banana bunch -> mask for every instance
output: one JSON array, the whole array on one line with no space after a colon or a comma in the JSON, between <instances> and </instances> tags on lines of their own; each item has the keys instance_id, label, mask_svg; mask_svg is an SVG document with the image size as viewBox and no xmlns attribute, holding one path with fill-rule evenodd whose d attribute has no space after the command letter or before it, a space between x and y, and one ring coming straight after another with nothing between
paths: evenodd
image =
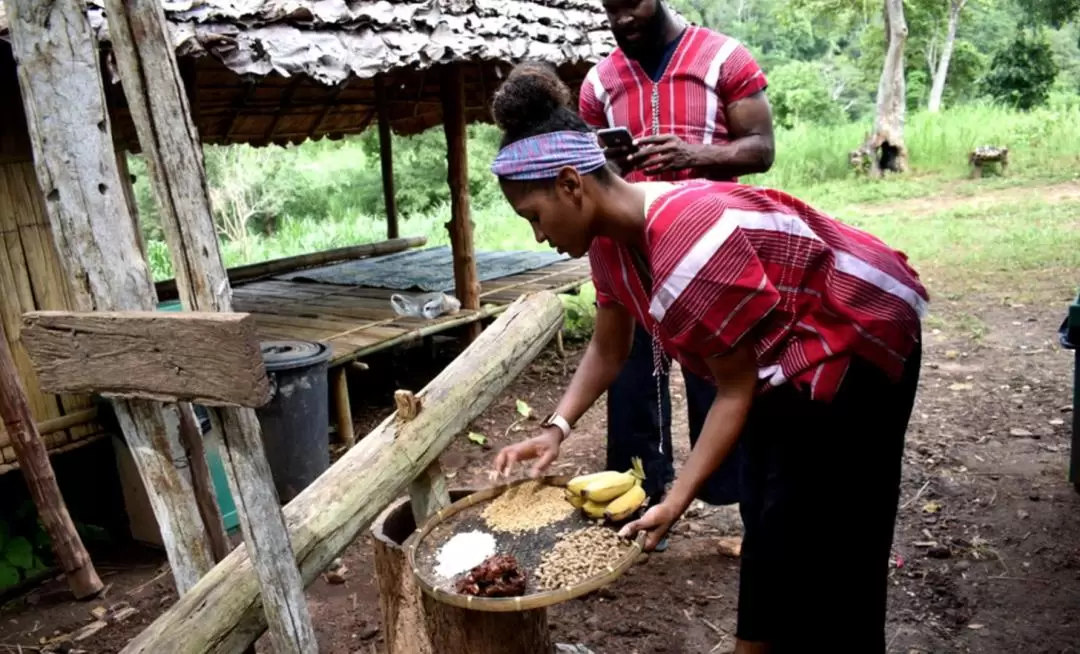
<instances>
[{"instance_id":1,"label":"banana bunch","mask_svg":"<svg viewBox=\"0 0 1080 654\"><path fill-rule=\"evenodd\" d=\"M580 510L591 519L605 519L610 522L619 522L627 519L645 502L646 494L642 486L645 476L640 459L634 457L632 469L625 472L611 471L604 471L576 477L567 484L565 494L567 501Z\"/></svg>"}]
</instances>

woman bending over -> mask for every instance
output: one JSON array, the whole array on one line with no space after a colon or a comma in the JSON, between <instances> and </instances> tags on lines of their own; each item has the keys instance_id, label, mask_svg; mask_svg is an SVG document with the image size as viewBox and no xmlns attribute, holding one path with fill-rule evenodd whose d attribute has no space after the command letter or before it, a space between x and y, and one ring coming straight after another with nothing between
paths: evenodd
<instances>
[{"instance_id":1,"label":"woman bending over","mask_svg":"<svg viewBox=\"0 0 1080 654\"><path fill-rule=\"evenodd\" d=\"M610 386L629 352L635 321L653 334L656 366L663 366L665 352L683 366L714 381L718 389L701 434L667 496L622 530L625 536L647 531L646 550L656 545L740 439L747 452L740 499L745 531L741 559L736 653L808 651L808 646L823 645L831 652L883 653L888 563L896 517L905 433L915 396L921 358L921 319L929 297L905 257L873 236L835 220L786 193L738 184L702 181L628 183L609 171L595 135L565 104L565 87L550 74L535 68L516 71L497 93L492 111L505 136L492 168L510 205L532 226L536 239L574 257L589 256L598 302L595 333L568 388L540 434L500 451L493 465L505 476L517 462L536 459L531 471L536 476L555 460L571 427Z\"/></svg>"}]
</instances>

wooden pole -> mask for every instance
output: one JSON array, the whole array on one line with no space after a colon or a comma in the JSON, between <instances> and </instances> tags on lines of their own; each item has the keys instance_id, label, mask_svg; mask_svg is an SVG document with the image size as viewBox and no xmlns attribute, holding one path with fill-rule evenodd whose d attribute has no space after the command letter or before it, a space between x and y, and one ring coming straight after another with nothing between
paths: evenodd
<instances>
[{"instance_id":1,"label":"wooden pole","mask_svg":"<svg viewBox=\"0 0 1080 654\"><path fill-rule=\"evenodd\" d=\"M464 310L479 310L479 285L474 252L473 225L471 220L469 195L464 80L464 70L459 63L449 64L441 77L441 94L444 128L447 147L448 174L451 202L451 221L446 225L450 233L455 283L455 293ZM470 341L476 338L482 328L479 323L472 323L466 327L466 338Z\"/></svg>"},{"instance_id":2,"label":"wooden pole","mask_svg":"<svg viewBox=\"0 0 1080 654\"><path fill-rule=\"evenodd\" d=\"M380 74L375 76L374 81L380 150L380 158L384 200L387 218L387 239L397 238L399 233L398 217L396 205L392 145L392 137L389 118L384 76Z\"/></svg>"},{"instance_id":3,"label":"wooden pole","mask_svg":"<svg viewBox=\"0 0 1080 654\"><path fill-rule=\"evenodd\" d=\"M338 434L338 441L349 448L355 444L355 434L351 409L346 366L339 366L331 371L334 398L335 418Z\"/></svg>"},{"instance_id":4,"label":"wooden pole","mask_svg":"<svg viewBox=\"0 0 1080 654\"><path fill-rule=\"evenodd\" d=\"M227 556L230 550L229 540L217 499L208 465L192 465L192 478L197 504L210 542L211 550L215 563L219 562ZM184 442L188 449L189 458L194 461L206 461L205 441L192 405L183 402L180 406L180 432Z\"/></svg>"},{"instance_id":5,"label":"wooden pole","mask_svg":"<svg viewBox=\"0 0 1080 654\"><path fill-rule=\"evenodd\" d=\"M462 430L492 403L548 343L564 317L559 297L547 291L520 298L418 394L424 408L412 421L400 421L394 413L367 435L286 506L284 512L305 583L310 583L391 503L407 489L411 480L427 469ZM237 548L193 589L124 648L121 654L227 654L240 650L259 636L265 623L259 600L259 589L245 548Z\"/></svg>"},{"instance_id":6,"label":"wooden pole","mask_svg":"<svg viewBox=\"0 0 1080 654\"><path fill-rule=\"evenodd\" d=\"M35 169L58 254L67 275L75 310L152 311L156 304L150 272L140 251L119 174L99 66L99 52L85 15L85 4L76 0L7 0L13 51L19 63L19 79L34 156ZM114 410L144 484L159 527L179 594L188 591L213 564L208 541L194 497L189 464L179 434L178 406L146 401L114 401Z\"/></svg>"},{"instance_id":7,"label":"wooden pole","mask_svg":"<svg viewBox=\"0 0 1080 654\"><path fill-rule=\"evenodd\" d=\"M60 491L45 445L36 429L22 382L19 378L3 324L0 320L0 414L36 508L67 578L73 595L80 600L94 597L102 591L103 585L77 532Z\"/></svg>"},{"instance_id":8,"label":"wooden pole","mask_svg":"<svg viewBox=\"0 0 1080 654\"><path fill-rule=\"evenodd\" d=\"M213 223L200 143L177 64L162 4L138 0L106 0L112 45L137 133L148 163L177 280L177 288L185 308L196 311L232 312L231 289ZM251 555L276 653L313 653L319 650L304 593L304 587L280 507L254 408L224 408L220 410L224 447L222 452L231 491L236 499L247 550Z\"/></svg>"}]
</instances>

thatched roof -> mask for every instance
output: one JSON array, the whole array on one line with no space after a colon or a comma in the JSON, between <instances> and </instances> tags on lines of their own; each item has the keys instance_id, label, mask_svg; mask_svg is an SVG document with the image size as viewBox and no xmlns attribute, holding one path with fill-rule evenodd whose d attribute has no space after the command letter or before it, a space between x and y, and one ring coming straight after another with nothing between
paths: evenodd
<instances>
[{"instance_id":1,"label":"thatched roof","mask_svg":"<svg viewBox=\"0 0 1080 654\"><path fill-rule=\"evenodd\" d=\"M487 121L489 100L502 75L516 62L529 59L551 62L575 87L591 65L614 47L599 0L449 0L360 2L355 0L163 0L178 54L185 63L192 62L199 129L204 142L295 142L311 137L336 136L363 131L374 119L373 77L383 74L388 90L392 128L399 133L412 134L442 123L438 92L440 66L456 61L466 66L467 117L471 121ZM88 1L88 17L101 42L108 42L108 23L100 2ZM114 86L109 95L120 110L114 128L122 142L134 137L123 111L123 94ZM0 2L0 39L8 27Z\"/></svg>"}]
</instances>

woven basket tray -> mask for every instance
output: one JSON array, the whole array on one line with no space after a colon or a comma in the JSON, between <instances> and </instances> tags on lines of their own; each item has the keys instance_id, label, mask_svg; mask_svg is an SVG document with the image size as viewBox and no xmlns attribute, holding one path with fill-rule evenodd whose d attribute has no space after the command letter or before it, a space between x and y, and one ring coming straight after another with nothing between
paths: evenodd
<instances>
[{"instance_id":1,"label":"woven basket tray","mask_svg":"<svg viewBox=\"0 0 1080 654\"><path fill-rule=\"evenodd\" d=\"M601 573L583 580L574 586L542 591L535 587L534 573L539 557L553 546L561 532L596 524L576 510L570 517L531 532L513 535L491 530L485 526L480 514L489 503L510 489L531 480L521 480L479 491L461 499L431 516L406 543L408 565L422 591L440 602L466 609L493 612L513 612L548 607L598 590L616 580L630 568L643 550L645 534L641 532L624 555L614 561ZM454 534L478 528L493 534L499 542L497 553L513 554L529 575L525 595L516 597L492 598L459 594L453 590L453 583L437 579L433 571L434 554ZM539 480L548 485L565 487L571 476L548 476Z\"/></svg>"}]
</instances>

